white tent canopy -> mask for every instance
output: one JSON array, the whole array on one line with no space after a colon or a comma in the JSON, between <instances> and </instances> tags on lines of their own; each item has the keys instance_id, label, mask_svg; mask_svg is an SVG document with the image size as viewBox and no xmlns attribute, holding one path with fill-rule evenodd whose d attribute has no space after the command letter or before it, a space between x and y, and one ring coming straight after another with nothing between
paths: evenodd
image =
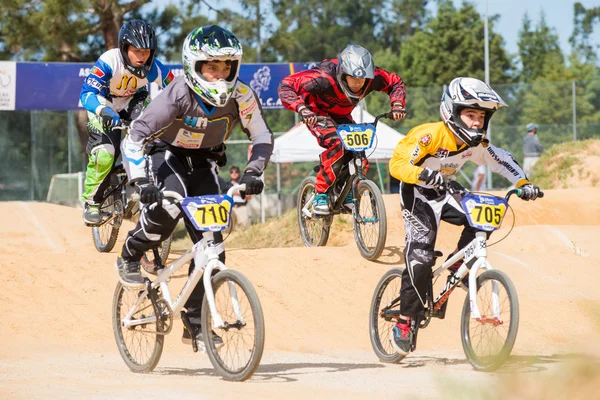
<instances>
[{"instance_id":1,"label":"white tent canopy","mask_svg":"<svg viewBox=\"0 0 600 400\"><path fill-rule=\"evenodd\" d=\"M285 163L319 161L319 155L324 149L319 146L315 137L310 133L308 129L303 123L299 123L292 128L287 132L275 140L273 153L270 159L271 162L278 163ZM375 151L371 150L366 153L370 160L383 160L390 159L397 144L404 136L384 123L380 120L376 128ZM352 113L353 119L357 122L373 122L376 117L357 106Z\"/></svg>"}]
</instances>

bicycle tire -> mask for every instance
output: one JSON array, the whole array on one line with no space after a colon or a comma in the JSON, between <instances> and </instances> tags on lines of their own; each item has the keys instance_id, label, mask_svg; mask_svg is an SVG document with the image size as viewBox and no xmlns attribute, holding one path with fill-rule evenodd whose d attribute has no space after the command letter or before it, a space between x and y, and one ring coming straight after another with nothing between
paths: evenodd
<instances>
[{"instance_id":1,"label":"bicycle tire","mask_svg":"<svg viewBox=\"0 0 600 400\"><path fill-rule=\"evenodd\" d=\"M385 303L386 308L391 301L399 296L402 278L403 268L395 268L386 272L380 280L377 285L372 298L369 315L369 334L372 347L379 360L388 363L397 363L404 359L406 356L398 353L391 343L392 338L391 331L397 320L391 319L388 321L380 315L383 308L382 303L382 299ZM392 285L390 293L389 291L385 297L386 290L395 279L398 280ZM399 312L399 300L398 302L398 314Z\"/></svg>"},{"instance_id":2,"label":"bicycle tire","mask_svg":"<svg viewBox=\"0 0 600 400\"><path fill-rule=\"evenodd\" d=\"M123 215L123 205L121 200L117 193L115 193L103 201L100 206L100 210L105 213L116 214L116 217L111 221L98 226L92 226L92 236L94 245L97 250L102 253L109 253L114 247L118 238L118 234L122 223ZM106 191L110 191L113 187L109 187Z\"/></svg>"},{"instance_id":3,"label":"bicycle tire","mask_svg":"<svg viewBox=\"0 0 600 400\"><path fill-rule=\"evenodd\" d=\"M141 265L145 272L152 275L157 275L154 256L152 248L144 253L141 259ZM167 263L168 256L170 252L172 241L172 236L170 236L159 244L159 254L163 264L164 265L168 264Z\"/></svg>"},{"instance_id":4,"label":"bicycle tire","mask_svg":"<svg viewBox=\"0 0 600 400\"><path fill-rule=\"evenodd\" d=\"M229 381L243 381L249 379L259 365L264 349L265 328L262 308L257 294L253 286L247 278L238 271L230 270L218 272L211 280L215 296L215 304L218 312L226 324L239 322L233 310L233 305L229 296L222 294L228 290L218 291L226 283L236 284L236 293L245 324L242 328L236 327L225 329L214 328L207 298L203 298L201 322L202 332L207 353L211 362L220 376ZM248 340L243 340L243 343L234 343L234 335L241 332L243 334L254 334L252 348L243 350L248 360L243 363L244 355L237 352L241 347L248 344ZM223 339L223 346L218 349L214 345L213 331ZM232 310L226 311L221 306L221 300L228 300ZM239 367L229 366L230 356L234 362L240 361ZM246 317L244 314L248 307L253 315ZM244 293L245 299L243 299L240 292ZM248 327L251 319L252 326Z\"/></svg>"},{"instance_id":5,"label":"bicycle tire","mask_svg":"<svg viewBox=\"0 0 600 400\"><path fill-rule=\"evenodd\" d=\"M113 299L112 316L113 330L119 353L130 370L136 373L147 373L152 371L156 366L161 358L164 342L164 335L156 333L158 324L157 322L154 330L143 331L147 326L140 325L124 330L121 321L135 303L138 297L139 290L132 290L124 288L119 282L115 290ZM139 317L144 317L154 314L154 310L148 297L142 305L146 304L138 313L134 313L133 317L140 313ZM142 352L133 349L134 345L142 346L145 342L150 349L150 355L144 360L137 360L136 356ZM132 304L123 304L123 298L126 293L132 300ZM136 329L138 334L134 340L128 341L124 333L135 335ZM148 309L148 315L142 312Z\"/></svg>"},{"instance_id":6,"label":"bicycle tire","mask_svg":"<svg viewBox=\"0 0 600 400\"><path fill-rule=\"evenodd\" d=\"M516 339L519 321L519 307L516 289L507 274L498 270L486 270L477 279L477 291L478 295L477 302L481 315L493 315L492 306L487 306L479 297L480 291L485 286L486 290L490 285L486 285L487 281L497 281L500 285L499 296L500 298L502 287L506 293L509 304L507 308L504 300L500 299L499 308L502 316L505 309L510 315L507 319L502 317L503 323L495 327L492 323L484 324L471 319L469 295L465 299L461 320L461 333L463 349L467 358L475 370L482 371L493 371L503 365L510 355ZM506 337L500 345L493 346L490 342L484 345L486 350L499 348L494 354L478 355L474 345L474 339L470 336L477 333L476 327L493 326L493 335L487 335L488 340L502 338L501 333L506 332ZM508 329L503 325L506 320L510 321Z\"/></svg>"},{"instance_id":7,"label":"bicycle tire","mask_svg":"<svg viewBox=\"0 0 600 400\"><path fill-rule=\"evenodd\" d=\"M311 198L311 190L314 195L316 182L316 177L307 177L302 182L298 193L297 210L298 223L301 237L303 242L306 247L316 247L325 246L327 243L330 231L332 216L314 217L308 217L303 214L302 210L306 203Z\"/></svg>"},{"instance_id":8,"label":"bicycle tire","mask_svg":"<svg viewBox=\"0 0 600 400\"><path fill-rule=\"evenodd\" d=\"M370 180L361 180L357 187L357 200L355 206L355 211L353 214L353 225L354 237L362 257L371 261L378 259L384 249L387 236L387 219L384 201L381 193L378 187ZM364 224L358 222L359 217L361 219L376 219L373 225L377 224L377 233L374 235L365 235L361 227ZM370 207L367 207L372 211L372 216L361 215L363 206L362 197L365 192L370 193ZM376 238L374 244L366 243L369 236Z\"/></svg>"}]
</instances>

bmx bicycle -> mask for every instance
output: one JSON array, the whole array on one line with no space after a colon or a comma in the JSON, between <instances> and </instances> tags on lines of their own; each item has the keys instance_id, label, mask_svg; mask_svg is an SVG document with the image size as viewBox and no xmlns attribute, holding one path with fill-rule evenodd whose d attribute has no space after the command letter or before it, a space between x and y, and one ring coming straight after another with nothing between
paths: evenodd
<instances>
[{"instance_id":1,"label":"bmx bicycle","mask_svg":"<svg viewBox=\"0 0 600 400\"><path fill-rule=\"evenodd\" d=\"M386 113L376 117L373 123L346 124L338 125L330 117L317 117L317 123L332 123L336 128L336 132L346 150L352 152L352 160L344 166L336 183L329 189L328 194L330 213L326 215L318 214L313 211L312 202L315 196L316 177L306 177L300 185L297 206L297 213L300 232L302 239L306 247L325 246L328 240L333 217L338 214L351 214L352 218L354 238L361 254L366 260L376 260L381 254L384 248L387 234L387 223L385 206L382 195L376 184L367 178L363 169L363 163L366 158L365 151L371 150L374 146L376 138L376 126L380 118L390 118L392 114ZM352 194L352 203L349 207L344 202L348 193Z\"/></svg>"},{"instance_id":2,"label":"bmx bicycle","mask_svg":"<svg viewBox=\"0 0 600 400\"><path fill-rule=\"evenodd\" d=\"M513 283L507 274L492 267L487 258L487 241L488 233L499 229L508 207L509 198L515 193L519 198L522 194L522 189L512 189L503 197L486 194L469 192L455 184L455 188L446 190L464 195L461 204L470 225L479 230L473 240L433 271L432 278L426 293L425 308L419 316L411 319L412 346L411 351L416 349L418 330L427 327L433 318L443 319L445 315L445 304L455 288L460 285L468 292L461 312L461 334L462 346L467 358L475 370L490 371L497 369L507 360L515 343L519 321L519 307L517 293ZM385 273L377 285L371 303L369 315L369 330L371 344L380 361L393 363L400 362L405 356L398 353L391 343L392 338L391 331L400 317L400 292L403 268L394 268ZM433 300L433 280L460 259L465 260L458 270L450 276L441 293ZM444 256L440 251L434 251L434 257ZM468 275L468 287L461 281ZM478 276L479 270L485 270ZM544 197L541 191L539 197Z\"/></svg>"},{"instance_id":3,"label":"bmx bicycle","mask_svg":"<svg viewBox=\"0 0 600 400\"><path fill-rule=\"evenodd\" d=\"M104 191L100 204L101 221L97 224L91 225L93 242L96 249L100 252L110 252L115 246L123 220L131 220L135 223L140 211L140 206L139 197L128 183L127 175L121 163L114 166L109 174L109 185ZM154 260L153 251L148 251L143 256L141 260L141 264L145 271L155 275ZM159 245L159 253L162 260L166 260L169 254L173 237L169 237ZM128 125L121 125L114 128L124 130L128 129Z\"/></svg>"},{"instance_id":4,"label":"bmx bicycle","mask_svg":"<svg viewBox=\"0 0 600 400\"><path fill-rule=\"evenodd\" d=\"M155 260L158 274L154 282L145 277L145 288L130 289L118 283L114 293L112 313L113 330L120 354L131 371L141 373L151 372L159 362L162 353L165 335L171 332L174 319L181 318L189 333L193 331L183 306L197 284L201 281L206 290L201 309L201 326L204 342L198 342L193 334L192 345L194 353L200 349L207 352L210 360L217 372L226 380L243 381L251 377L259 364L263 353L265 330L262 308L256 291L248 279L241 273L227 268L218 258L219 251L213 233L227 228L230 222L230 213L233 205L232 192L237 189L244 191L246 185L235 185L224 195L214 195L182 198L177 192L164 191L165 197L175 198L184 215L198 230L203 231L204 238L165 268L158 256ZM194 259L195 267L173 302L168 283L171 277L183 266L189 264ZM213 332L222 338L223 342L215 344ZM219 271L211 278L215 270Z\"/></svg>"}]
</instances>

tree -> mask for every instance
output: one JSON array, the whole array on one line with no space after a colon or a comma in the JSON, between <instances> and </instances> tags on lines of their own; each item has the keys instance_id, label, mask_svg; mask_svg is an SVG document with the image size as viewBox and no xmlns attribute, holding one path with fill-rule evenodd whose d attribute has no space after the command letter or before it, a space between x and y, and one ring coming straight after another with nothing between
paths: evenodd
<instances>
[{"instance_id":1,"label":"tree","mask_svg":"<svg viewBox=\"0 0 600 400\"><path fill-rule=\"evenodd\" d=\"M519 55L522 67L520 75L521 81L526 82L531 82L547 74L551 71L564 67L564 59L561 51L557 34L546 23L544 13L542 12L538 26L534 29L531 28L531 21L527 14L524 15L522 28L519 33L519 39L518 43L519 51Z\"/></svg>"},{"instance_id":2,"label":"tree","mask_svg":"<svg viewBox=\"0 0 600 400\"><path fill-rule=\"evenodd\" d=\"M269 44L275 48L280 59L291 62L318 61L327 58L335 58L344 47L351 43L359 44L373 52L382 48L383 42L377 33L380 21L379 12L382 3L377 0L362 0L353 2L340 0L333 0L326 2L319 0L272 0L273 11L279 22L279 26L270 39Z\"/></svg>"},{"instance_id":3,"label":"tree","mask_svg":"<svg viewBox=\"0 0 600 400\"><path fill-rule=\"evenodd\" d=\"M423 31L416 32L414 36L404 42L400 56L400 62L401 70L407 84L413 87L426 87L434 85L441 86L448 83L457 76L468 76L484 79L484 22L472 3L464 3L458 11L450 0L441 0L438 7L437 16L426 25ZM504 42L501 36L493 32L494 22L499 16L494 16L490 19L489 38L490 69L490 78L492 82L508 82L512 80L512 64L504 48Z\"/></svg>"},{"instance_id":4,"label":"tree","mask_svg":"<svg viewBox=\"0 0 600 400\"><path fill-rule=\"evenodd\" d=\"M593 26L595 22L600 22L600 7L587 9L580 3L578 2L574 4L574 28L573 33L569 40L574 50L583 61L595 62L597 58L597 52L598 44L594 47L590 38L593 32Z\"/></svg>"},{"instance_id":5,"label":"tree","mask_svg":"<svg viewBox=\"0 0 600 400\"><path fill-rule=\"evenodd\" d=\"M427 21L428 15L427 7L428 0L392 0L390 6L382 11L383 19L382 24L383 26L381 36L385 49L395 52L400 50L403 42L412 36L418 30L422 29Z\"/></svg>"}]
</instances>

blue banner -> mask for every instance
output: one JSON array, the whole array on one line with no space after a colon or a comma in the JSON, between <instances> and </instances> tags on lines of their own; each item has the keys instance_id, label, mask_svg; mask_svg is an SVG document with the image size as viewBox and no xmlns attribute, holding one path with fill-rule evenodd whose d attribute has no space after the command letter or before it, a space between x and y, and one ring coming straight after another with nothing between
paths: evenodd
<instances>
[{"instance_id":1,"label":"blue banner","mask_svg":"<svg viewBox=\"0 0 600 400\"><path fill-rule=\"evenodd\" d=\"M17 63L16 70L16 89L15 110L75 110L83 108L78 100L83 82L93 65L82 63ZM277 94L279 84L283 78L293 73L313 67L315 63L275 63L271 64L242 64L239 77L244 82L253 88L260 98L264 109L280 109L282 106ZM175 77L184 73L181 65L168 65L174 72Z\"/></svg>"}]
</instances>

